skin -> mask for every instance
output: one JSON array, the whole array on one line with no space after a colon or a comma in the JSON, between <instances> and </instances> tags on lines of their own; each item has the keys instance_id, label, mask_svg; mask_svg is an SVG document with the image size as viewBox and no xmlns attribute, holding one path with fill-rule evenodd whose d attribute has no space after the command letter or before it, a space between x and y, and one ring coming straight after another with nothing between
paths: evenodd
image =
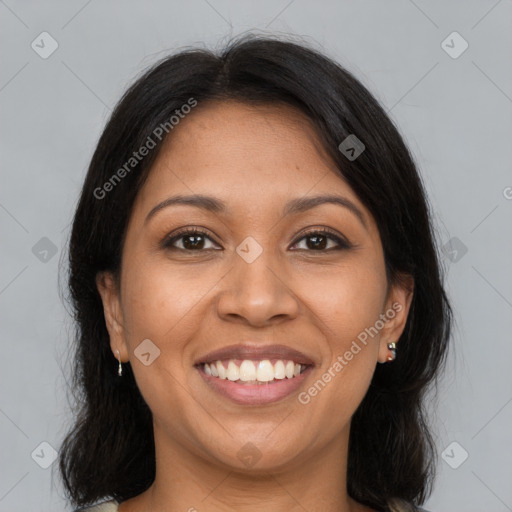
<instances>
[{"instance_id":1,"label":"skin","mask_svg":"<svg viewBox=\"0 0 512 512\"><path fill-rule=\"evenodd\" d=\"M157 466L155 483L145 492L120 504L119 512L165 511L328 511L359 512L372 510L350 499L346 491L346 464L351 417L366 393L377 363L386 363L390 352L385 344L398 339L404 328L412 296L413 282L409 278L406 285L391 285L386 279L383 250L375 221L323 150L313 127L303 114L288 106L250 106L234 101L202 103L173 129L136 200L124 244L119 287L109 272L97 275L113 356L131 364L138 385L153 414ZM193 365L197 358L225 346L249 341L269 345L278 343L294 347L313 358L316 367L300 391L306 390L344 354L361 332L389 310L394 302L403 307L306 406L298 402L296 393L278 402L260 406L237 405L209 389ZM325 203L305 212L282 217L283 204L292 199L324 193L335 194L350 199L361 210L367 227L346 207ZM145 217L156 204L175 194L209 194L227 203L228 213L212 213L187 204L160 209L146 224ZM162 241L183 227L196 227L208 233L200 249L182 249L191 237L175 240L176 249L161 247ZM351 242L352 248L337 250L335 240L317 250L305 234L326 226ZM235 250L248 235L256 239L263 251L256 260L248 264ZM160 355L146 367L133 353L144 339L149 339L160 349ZM236 455L250 441L262 457L250 468Z\"/></svg>"}]
</instances>

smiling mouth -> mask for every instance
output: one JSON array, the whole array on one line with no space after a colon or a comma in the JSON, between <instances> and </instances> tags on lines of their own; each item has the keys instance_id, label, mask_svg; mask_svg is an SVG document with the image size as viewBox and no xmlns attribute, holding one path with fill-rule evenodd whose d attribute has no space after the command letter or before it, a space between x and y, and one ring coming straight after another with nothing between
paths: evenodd
<instances>
[{"instance_id":1,"label":"smiling mouth","mask_svg":"<svg viewBox=\"0 0 512 512\"><path fill-rule=\"evenodd\" d=\"M237 405L250 406L266 406L292 397L303 386L310 375L313 371L314 365L310 364L299 364L289 360L238 360L219 360L208 363L199 363L194 366L210 390L219 396L226 398ZM257 372L254 376L253 368ZM212 374L216 372L217 376Z\"/></svg>"},{"instance_id":2,"label":"smiling mouth","mask_svg":"<svg viewBox=\"0 0 512 512\"><path fill-rule=\"evenodd\" d=\"M291 380L296 378L313 365L296 363L295 361L288 359L263 359L259 360L251 359L225 359L197 365L202 372L211 377L221 380L227 380L240 385L256 385L269 384L285 380Z\"/></svg>"}]
</instances>

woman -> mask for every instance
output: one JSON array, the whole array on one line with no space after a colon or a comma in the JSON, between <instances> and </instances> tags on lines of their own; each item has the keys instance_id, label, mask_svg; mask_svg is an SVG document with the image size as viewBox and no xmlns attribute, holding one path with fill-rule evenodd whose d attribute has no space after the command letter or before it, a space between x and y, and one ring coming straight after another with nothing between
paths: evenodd
<instances>
[{"instance_id":1,"label":"woman","mask_svg":"<svg viewBox=\"0 0 512 512\"><path fill-rule=\"evenodd\" d=\"M333 511L354 512L419 510L432 488L435 453L424 410L424 395L445 362L452 312L444 290L427 199L414 162L399 133L372 95L347 71L318 52L295 43L250 36L231 43L219 56L204 50L189 50L166 58L140 77L119 102L98 143L77 206L70 243L70 287L78 328L74 385L82 394L79 414L60 451L60 470L72 504L88 511Z\"/></svg>"}]
</instances>

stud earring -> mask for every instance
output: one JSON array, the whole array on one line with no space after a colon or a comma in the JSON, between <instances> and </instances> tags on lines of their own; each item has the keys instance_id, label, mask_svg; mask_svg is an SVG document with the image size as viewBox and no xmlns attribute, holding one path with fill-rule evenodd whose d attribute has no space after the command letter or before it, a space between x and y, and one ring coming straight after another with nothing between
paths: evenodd
<instances>
[{"instance_id":1,"label":"stud earring","mask_svg":"<svg viewBox=\"0 0 512 512\"><path fill-rule=\"evenodd\" d=\"M118 355L119 362L118 371L118 376L122 376L122 367L121 363L119 350L116 349L116 351Z\"/></svg>"},{"instance_id":2,"label":"stud earring","mask_svg":"<svg viewBox=\"0 0 512 512\"><path fill-rule=\"evenodd\" d=\"M388 349L390 350L391 354L387 359L390 362L395 360L396 358L396 343L394 342L392 342L387 344Z\"/></svg>"}]
</instances>

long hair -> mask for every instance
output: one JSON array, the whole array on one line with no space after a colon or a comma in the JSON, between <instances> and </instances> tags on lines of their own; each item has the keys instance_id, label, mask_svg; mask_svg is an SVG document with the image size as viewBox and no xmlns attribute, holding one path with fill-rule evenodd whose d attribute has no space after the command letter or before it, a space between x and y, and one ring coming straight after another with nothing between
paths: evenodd
<instances>
[{"instance_id":1,"label":"long hair","mask_svg":"<svg viewBox=\"0 0 512 512\"><path fill-rule=\"evenodd\" d=\"M445 291L429 203L415 163L398 130L375 98L350 72L319 51L302 44L273 38L249 35L230 42L220 53L202 49L185 49L154 64L127 90L115 108L99 140L88 169L74 217L69 246L69 288L76 329L72 383L76 398L75 422L60 448L59 468L69 499L79 507L109 496L122 502L145 491L155 479L155 455L151 412L140 393L128 362L121 379L116 375L117 361L111 352L101 299L94 281L98 272L108 270L118 277L124 239L134 200L148 174L166 135L173 137L170 119L183 105L208 101L233 99L253 104L290 104L309 117L340 174L375 218L382 243L388 280L394 284L404 273L413 277L415 286L407 323L399 341L397 360L391 365L377 365L370 387L352 419L349 443L347 483L349 496L382 512L393 509L393 500L421 505L430 493L435 469L434 446L424 408L424 398L446 360L452 313ZM337 147L352 133L365 144L365 150L354 160L347 159ZM150 136L157 144L141 161L129 160L147 141ZM167 126L160 141L155 135L155 128Z\"/></svg>"}]
</instances>

